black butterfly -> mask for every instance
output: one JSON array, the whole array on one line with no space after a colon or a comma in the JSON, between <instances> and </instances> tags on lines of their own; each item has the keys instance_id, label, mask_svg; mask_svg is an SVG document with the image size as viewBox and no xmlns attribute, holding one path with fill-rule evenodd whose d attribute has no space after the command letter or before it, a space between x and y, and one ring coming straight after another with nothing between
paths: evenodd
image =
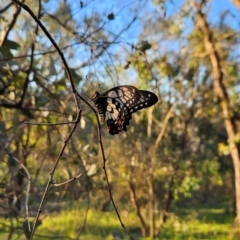
<instances>
[{"instance_id":1,"label":"black butterfly","mask_svg":"<svg viewBox=\"0 0 240 240\"><path fill-rule=\"evenodd\" d=\"M108 130L111 135L117 134L123 131L127 131L127 126L132 117L132 113L137 111L141 109L149 107L153 105L158 101L158 97L154 93L147 91L143 90L139 90L132 86L126 85L118 86L111 89L101 94L97 90L94 96L93 101L96 106L98 110L100 123L107 121Z\"/></svg>"}]
</instances>

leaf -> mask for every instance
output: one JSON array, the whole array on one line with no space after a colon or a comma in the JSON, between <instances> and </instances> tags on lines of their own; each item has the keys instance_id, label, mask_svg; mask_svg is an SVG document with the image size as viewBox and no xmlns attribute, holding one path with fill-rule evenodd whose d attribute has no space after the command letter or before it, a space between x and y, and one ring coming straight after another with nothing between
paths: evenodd
<instances>
[{"instance_id":1,"label":"leaf","mask_svg":"<svg viewBox=\"0 0 240 240\"><path fill-rule=\"evenodd\" d=\"M22 225L24 233L27 239L29 239L31 235L31 232L29 230L28 221L26 221L28 220L24 221ZM42 220L38 220L36 224L36 228L42 224ZM33 222L30 222L30 224L31 230L33 226Z\"/></svg>"},{"instance_id":2,"label":"leaf","mask_svg":"<svg viewBox=\"0 0 240 240\"><path fill-rule=\"evenodd\" d=\"M0 69L5 69L5 70L9 68L10 67L15 66L14 72L16 73L14 74L18 74L19 64L15 61L11 60L7 60L5 61L0 61ZM18 70L15 70L16 69Z\"/></svg>"},{"instance_id":3,"label":"leaf","mask_svg":"<svg viewBox=\"0 0 240 240\"><path fill-rule=\"evenodd\" d=\"M69 68L69 69L71 73L72 78L74 83L77 84L82 80L82 77L78 74L77 73L75 69L73 68ZM65 71L66 77L67 75Z\"/></svg>"},{"instance_id":4,"label":"leaf","mask_svg":"<svg viewBox=\"0 0 240 240\"><path fill-rule=\"evenodd\" d=\"M114 20L115 16L113 13L111 13L107 16L109 20Z\"/></svg>"},{"instance_id":5,"label":"leaf","mask_svg":"<svg viewBox=\"0 0 240 240\"><path fill-rule=\"evenodd\" d=\"M11 52L10 53L10 49L4 46L0 46L0 54L2 58L12 58L13 56Z\"/></svg>"},{"instance_id":6,"label":"leaf","mask_svg":"<svg viewBox=\"0 0 240 240\"><path fill-rule=\"evenodd\" d=\"M5 44L5 46L9 48L10 49L14 49L15 50L20 48L20 45L16 42L11 40L7 40Z\"/></svg>"},{"instance_id":7,"label":"leaf","mask_svg":"<svg viewBox=\"0 0 240 240\"><path fill-rule=\"evenodd\" d=\"M127 63L124 67L124 69L128 69L131 63L131 61L127 61Z\"/></svg>"},{"instance_id":8,"label":"leaf","mask_svg":"<svg viewBox=\"0 0 240 240\"><path fill-rule=\"evenodd\" d=\"M48 122L52 124L56 124L57 122L57 120L55 116L51 116L51 114L48 118Z\"/></svg>"},{"instance_id":9,"label":"leaf","mask_svg":"<svg viewBox=\"0 0 240 240\"><path fill-rule=\"evenodd\" d=\"M60 91L64 91L66 88L66 84L65 79L64 81L63 79L55 83L56 87L56 90Z\"/></svg>"},{"instance_id":10,"label":"leaf","mask_svg":"<svg viewBox=\"0 0 240 240\"><path fill-rule=\"evenodd\" d=\"M32 114L30 110L26 109L21 109L22 114L28 117L29 118L34 119L35 118L33 114Z\"/></svg>"},{"instance_id":11,"label":"leaf","mask_svg":"<svg viewBox=\"0 0 240 240\"><path fill-rule=\"evenodd\" d=\"M49 67L49 74L54 76L58 74L57 73L55 66L55 63L52 57L50 57L50 63L48 69Z\"/></svg>"},{"instance_id":12,"label":"leaf","mask_svg":"<svg viewBox=\"0 0 240 240\"><path fill-rule=\"evenodd\" d=\"M238 145L240 142L240 132L238 132L235 137L235 140Z\"/></svg>"},{"instance_id":13,"label":"leaf","mask_svg":"<svg viewBox=\"0 0 240 240\"><path fill-rule=\"evenodd\" d=\"M229 155L230 153L230 149L228 144L222 143L218 143L218 150L219 154L224 155Z\"/></svg>"},{"instance_id":14,"label":"leaf","mask_svg":"<svg viewBox=\"0 0 240 240\"><path fill-rule=\"evenodd\" d=\"M144 52L152 47L152 45L147 41L143 41L139 44L138 49L139 50L141 51Z\"/></svg>"},{"instance_id":15,"label":"leaf","mask_svg":"<svg viewBox=\"0 0 240 240\"><path fill-rule=\"evenodd\" d=\"M1 121L0 122L0 140L2 143L6 143L7 141L6 133L6 129L5 122ZM0 110L1 111L1 108ZM0 116L1 118L1 115ZM1 112L0 113L1 114Z\"/></svg>"},{"instance_id":16,"label":"leaf","mask_svg":"<svg viewBox=\"0 0 240 240\"><path fill-rule=\"evenodd\" d=\"M17 162L15 160L12 155L8 155L8 161L7 159L9 166L15 167Z\"/></svg>"},{"instance_id":17,"label":"leaf","mask_svg":"<svg viewBox=\"0 0 240 240\"><path fill-rule=\"evenodd\" d=\"M36 96L35 98L36 102L36 106L39 107L45 107L46 105L49 101L49 99L44 96Z\"/></svg>"}]
</instances>

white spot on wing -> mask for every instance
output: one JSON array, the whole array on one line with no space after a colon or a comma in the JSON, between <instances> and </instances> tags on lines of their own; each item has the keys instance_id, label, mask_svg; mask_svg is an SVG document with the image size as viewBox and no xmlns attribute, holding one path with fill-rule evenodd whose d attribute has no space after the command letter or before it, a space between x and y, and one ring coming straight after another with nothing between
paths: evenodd
<instances>
[{"instance_id":1,"label":"white spot on wing","mask_svg":"<svg viewBox=\"0 0 240 240\"><path fill-rule=\"evenodd\" d=\"M111 98L115 98L119 96L117 95L116 91L111 91L106 95Z\"/></svg>"},{"instance_id":2,"label":"white spot on wing","mask_svg":"<svg viewBox=\"0 0 240 240\"><path fill-rule=\"evenodd\" d=\"M124 104L126 103L126 100L122 97L121 99Z\"/></svg>"},{"instance_id":3,"label":"white spot on wing","mask_svg":"<svg viewBox=\"0 0 240 240\"><path fill-rule=\"evenodd\" d=\"M111 105L108 105L107 107L107 111L110 112L112 111L112 109Z\"/></svg>"},{"instance_id":4,"label":"white spot on wing","mask_svg":"<svg viewBox=\"0 0 240 240\"><path fill-rule=\"evenodd\" d=\"M112 99L111 98L107 98L107 103L110 104L112 103Z\"/></svg>"},{"instance_id":5,"label":"white spot on wing","mask_svg":"<svg viewBox=\"0 0 240 240\"><path fill-rule=\"evenodd\" d=\"M133 96L132 95L130 91L125 91L127 92L124 92L127 98L129 99Z\"/></svg>"},{"instance_id":6,"label":"white spot on wing","mask_svg":"<svg viewBox=\"0 0 240 240\"><path fill-rule=\"evenodd\" d=\"M112 117L110 113L111 112L106 112L105 116L106 120L111 119L112 119Z\"/></svg>"},{"instance_id":7,"label":"white spot on wing","mask_svg":"<svg viewBox=\"0 0 240 240\"><path fill-rule=\"evenodd\" d=\"M118 90L118 96L121 97L123 96L122 91L123 90Z\"/></svg>"},{"instance_id":8,"label":"white spot on wing","mask_svg":"<svg viewBox=\"0 0 240 240\"><path fill-rule=\"evenodd\" d=\"M112 115L113 119L117 119L119 111L118 113L118 111L114 109Z\"/></svg>"}]
</instances>

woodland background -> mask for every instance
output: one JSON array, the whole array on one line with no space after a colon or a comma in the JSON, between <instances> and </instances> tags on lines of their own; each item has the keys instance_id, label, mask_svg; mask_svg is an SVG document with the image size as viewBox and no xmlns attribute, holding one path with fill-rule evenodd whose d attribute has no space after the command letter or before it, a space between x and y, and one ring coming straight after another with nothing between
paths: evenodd
<instances>
[{"instance_id":1,"label":"woodland background","mask_svg":"<svg viewBox=\"0 0 240 240\"><path fill-rule=\"evenodd\" d=\"M84 1L64 0L22 0L43 24L65 56L74 85L80 96L93 105L91 98L96 90L102 92L114 86L128 84L152 91L158 95L160 100L154 107L135 113L126 133L110 136L105 125L100 128L111 191L122 221L134 239L240 239L240 168L239 164L240 146L240 0L214 0L210 1L182 0L138 0L108 1L88 0ZM90 107L80 98L77 106L68 75L61 58L49 39L28 12L12 1L2 0L0 4L0 200L0 239L29 239L26 219L25 204L28 180L23 165L28 170L31 180L28 201L30 221L34 221L54 164L60 159L53 177L54 183L62 183L81 174L79 178L67 184L49 187L36 228L34 239L129 239L118 220L111 201L104 174L102 154L98 139L98 128L96 116ZM55 125L59 123L74 121L81 106L81 118L72 136L68 135L74 124ZM68 142L61 157L59 154L67 138Z\"/></svg>"}]
</instances>

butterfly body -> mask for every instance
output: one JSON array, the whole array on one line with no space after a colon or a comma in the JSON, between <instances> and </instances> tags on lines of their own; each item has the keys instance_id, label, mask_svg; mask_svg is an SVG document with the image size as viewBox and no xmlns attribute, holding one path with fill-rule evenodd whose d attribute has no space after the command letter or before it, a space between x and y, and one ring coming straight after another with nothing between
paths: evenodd
<instances>
[{"instance_id":1,"label":"butterfly body","mask_svg":"<svg viewBox=\"0 0 240 240\"><path fill-rule=\"evenodd\" d=\"M103 123L107 121L108 130L111 135L117 134L123 131L127 131L126 127L129 123L132 117L131 114L143 108L149 107L155 104L158 100L157 96L153 93L148 91L143 90L139 90L133 86L127 85L115 87L101 94L99 92L95 92L93 99L93 101L98 110L99 118L100 122Z\"/></svg>"}]
</instances>

